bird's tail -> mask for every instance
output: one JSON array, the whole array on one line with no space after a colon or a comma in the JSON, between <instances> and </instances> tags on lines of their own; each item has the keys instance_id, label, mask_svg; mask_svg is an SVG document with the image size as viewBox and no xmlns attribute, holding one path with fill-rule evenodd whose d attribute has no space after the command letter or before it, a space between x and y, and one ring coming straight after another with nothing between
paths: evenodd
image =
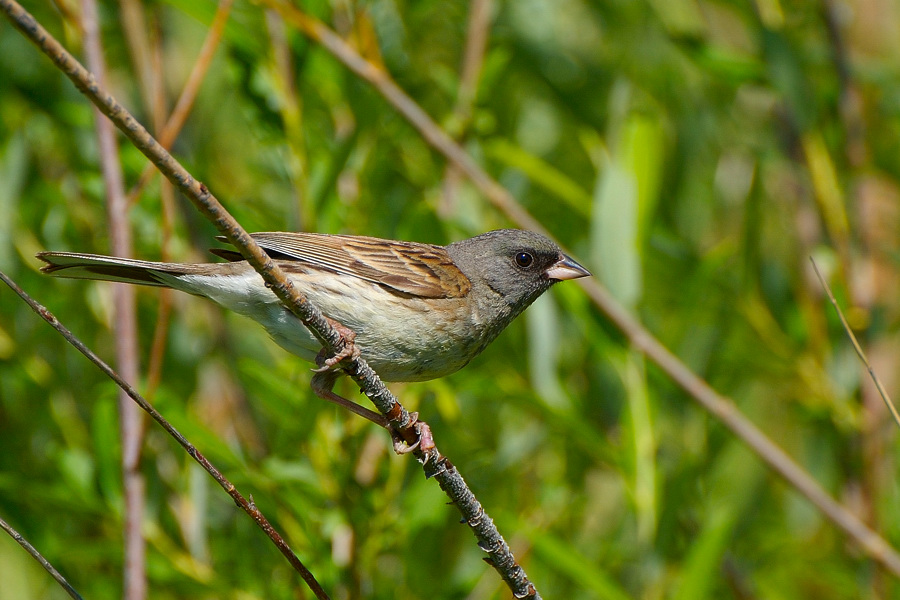
<instances>
[{"instance_id":1,"label":"bird's tail","mask_svg":"<svg viewBox=\"0 0 900 600\"><path fill-rule=\"evenodd\" d=\"M42 272L50 275L67 278L100 280L161 287L171 287L174 276L194 274L199 265L155 262L88 254L61 252L40 252L35 256L48 264L41 268Z\"/></svg>"}]
</instances>

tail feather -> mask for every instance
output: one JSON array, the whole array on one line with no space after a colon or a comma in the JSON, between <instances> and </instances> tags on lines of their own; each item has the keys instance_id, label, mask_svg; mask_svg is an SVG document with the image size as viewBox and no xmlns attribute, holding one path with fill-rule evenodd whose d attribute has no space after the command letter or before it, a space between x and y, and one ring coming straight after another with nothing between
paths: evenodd
<instances>
[{"instance_id":1,"label":"tail feather","mask_svg":"<svg viewBox=\"0 0 900 600\"><path fill-rule=\"evenodd\" d=\"M165 275L174 276L190 274L196 271L196 265L154 262L98 255L62 252L40 252L35 256L48 264L40 268L43 273L59 277L110 281L152 286L170 287L171 278L166 278Z\"/></svg>"}]
</instances>

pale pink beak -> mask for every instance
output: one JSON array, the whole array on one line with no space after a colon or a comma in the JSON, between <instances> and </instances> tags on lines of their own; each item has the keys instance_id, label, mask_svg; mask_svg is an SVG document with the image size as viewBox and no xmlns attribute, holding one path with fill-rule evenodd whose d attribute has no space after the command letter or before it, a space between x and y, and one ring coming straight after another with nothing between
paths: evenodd
<instances>
[{"instance_id":1,"label":"pale pink beak","mask_svg":"<svg viewBox=\"0 0 900 600\"><path fill-rule=\"evenodd\" d=\"M555 263L545 271L545 275L552 280L559 281L575 279L592 275L591 273L567 255L561 254L559 261Z\"/></svg>"}]
</instances>

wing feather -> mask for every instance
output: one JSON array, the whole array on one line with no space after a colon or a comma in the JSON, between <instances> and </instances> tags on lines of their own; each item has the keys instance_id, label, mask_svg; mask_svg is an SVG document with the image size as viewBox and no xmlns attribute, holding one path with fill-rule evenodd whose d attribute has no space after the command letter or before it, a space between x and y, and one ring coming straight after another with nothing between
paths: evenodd
<instances>
[{"instance_id":1,"label":"wing feather","mask_svg":"<svg viewBox=\"0 0 900 600\"><path fill-rule=\"evenodd\" d=\"M263 232L251 234L257 243L275 258L298 261L311 266L323 268L340 274L353 276L382 285L403 293L426 298L453 298L466 296L471 286L469 280L454 263L443 247L413 242L392 241L369 237L307 233ZM218 255L231 259L230 251L220 251Z\"/></svg>"}]
</instances>

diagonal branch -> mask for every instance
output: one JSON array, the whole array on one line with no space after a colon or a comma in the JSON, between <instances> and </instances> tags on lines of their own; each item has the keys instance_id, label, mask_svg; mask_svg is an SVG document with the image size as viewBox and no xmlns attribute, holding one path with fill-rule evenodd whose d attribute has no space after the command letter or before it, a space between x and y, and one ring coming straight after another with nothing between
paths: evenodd
<instances>
[{"instance_id":1,"label":"diagonal branch","mask_svg":"<svg viewBox=\"0 0 900 600\"><path fill-rule=\"evenodd\" d=\"M841 322L843 328L851 342L858 357L865 367L888 410L891 414L896 424L900 427L900 414L891 399L888 393L880 379L875 372L845 317L830 287L825 280L817 265L811 256L810 260L816 275L824 289Z\"/></svg>"},{"instance_id":2,"label":"diagonal branch","mask_svg":"<svg viewBox=\"0 0 900 600\"><path fill-rule=\"evenodd\" d=\"M32 544L4 520L0 517L0 529L2 529L30 554L59 584L68 594L68 595L76 600L83 600L83 598L47 559L37 551Z\"/></svg>"},{"instance_id":3,"label":"diagonal branch","mask_svg":"<svg viewBox=\"0 0 900 600\"><path fill-rule=\"evenodd\" d=\"M338 355L344 346L344 340L315 306L311 304L201 182L194 179L149 133L139 122L96 82L93 76L14 0L0 0L0 7L16 28L43 51L70 79L160 170L219 230L241 253L262 277L266 285L310 331L332 355ZM424 425L417 422L399 402L362 358L345 360L344 369L384 416L389 419L392 430L414 448L413 453L422 464L427 477L434 477L470 526L481 548L490 554L487 560L499 573L517 598L541 598L511 553L508 545L452 463L438 452Z\"/></svg>"},{"instance_id":4,"label":"diagonal branch","mask_svg":"<svg viewBox=\"0 0 900 600\"><path fill-rule=\"evenodd\" d=\"M328 600L328 596L313 575L301 562L285 541L253 503L252 498L248 501L224 475L206 459L189 440L173 426L142 396L123 378L75 336L47 309L32 298L20 287L4 273L0 270L0 279L27 303L29 307L62 335L66 340L119 386L122 391L126 394L184 448L186 452L212 476L215 480L257 524L273 542L320 600Z\"/></svg>"},{"instance_id":5,"label":"diagonal branch","mask_svg":"<svg viewBox=\"0 0 900 600\"><path fill-rule=\"evenodd\" d=\"M751 448L768 467L777 473L860 546L866 554L896 576L900 578L900 553L852 512L834 499L814 478L747 418L740 411L731 399L721 395L673 354L595 280L580 279L579 283L594 303L626 336L633 346L649 358L693 399L725 425L729 430ZM479 191L500 211L519 226L549 235L545 228L521 206L510 193L489 175L395 83L383 69L365 59L349 44L320 21L279 0L262 0L263 4L274 8L306 35L323 46L349 69L370 84L400 113L415 127L427 142L466 175Z\"/></svg>"}]
</instances>

